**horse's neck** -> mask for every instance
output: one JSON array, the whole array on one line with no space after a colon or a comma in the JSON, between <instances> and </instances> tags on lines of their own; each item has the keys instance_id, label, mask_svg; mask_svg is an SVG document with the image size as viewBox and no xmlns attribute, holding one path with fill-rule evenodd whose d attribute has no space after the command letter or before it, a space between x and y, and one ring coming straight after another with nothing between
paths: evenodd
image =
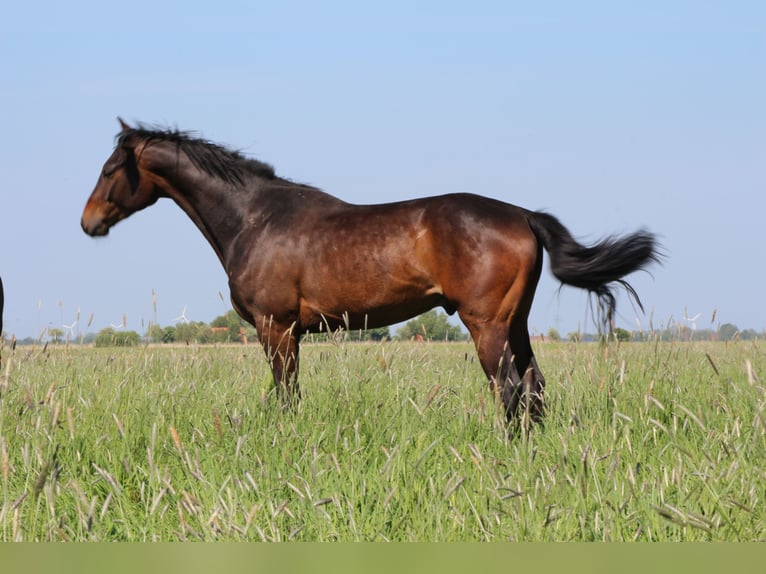
<instances>
[{"instance_id":1,"label":"horse's neck","mask_svg":"<svg viewBox=\"0 0 766 574\"><path fill-rule=\"evenodd\" d=\"M222 264L226 269L229 247L243 227L247 216L247 206L251 201L252 191L244 187L235 189L229 184L211 175L205 174L195 168L187 173L179 172L165 193L184 211L200 230L213 248Z\"/></svg>"},{"instance_id":2,"label":"horse's neck","mask_svg":"<svg viewBox=\"0 0 766 574\"><path fill-rule=\"evenodd\" d=\"M232 245L242 230L253 226L251 222L261 219L264 213L275 209L296 208L297 204L305 204L310 197L312 205L338 205L344 202L315 188L294 184L286 180L268 180L253 172L243 174L244 181L229 182L194 165L188 157L173 146L158 145L147 148L143 159L145 167L159 176L165 182L162 186L166 195L175 201L197 226L214 249L224 267L228 271L227 260ZM292 203L285 201L285 187L296 193Z\"/></svg>"}]
</instances>

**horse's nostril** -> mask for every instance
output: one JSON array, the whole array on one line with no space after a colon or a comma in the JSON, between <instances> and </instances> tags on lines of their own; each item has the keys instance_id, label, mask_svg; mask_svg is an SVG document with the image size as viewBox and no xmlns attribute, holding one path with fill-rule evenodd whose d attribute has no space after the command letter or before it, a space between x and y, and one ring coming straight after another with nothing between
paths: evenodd
<instances>
[{"instance_id":1,"label":"horse's nostril","mask_svg":"<svg viewBox=\"0 0 766 574\"><path fill-rule=\"evenodd\" d=\"M85 221L87 220L83 217L81 220L81 227L84 232L88 235L92 237L98 237L107 235L109 230L108 226L102 222L97 224L92 224Z\"/></svg>"}]
</instances>

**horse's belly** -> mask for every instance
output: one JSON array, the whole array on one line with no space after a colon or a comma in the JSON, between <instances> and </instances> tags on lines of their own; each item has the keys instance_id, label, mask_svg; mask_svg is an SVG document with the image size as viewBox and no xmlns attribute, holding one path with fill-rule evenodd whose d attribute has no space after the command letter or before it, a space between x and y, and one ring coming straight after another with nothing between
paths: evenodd
<instances>
[{"instance_id":1,"label":"horse's belly","mask_svg":"<svg viewBox=\"0 0 766 574\"><path fill-rule=\"evenodd\" d=\"M302 330L313 332L342 329L353 330L375 328L386 326L407 320L437 306L443 306L451 314L454 310L439 292L421 292L419 296L401 297L386 297L374 296L367 299L363 298L358 300L350 297L343 301L337 301L330 304L305 300L301 302L300 317Z\"/></svg>"}]
</instances>

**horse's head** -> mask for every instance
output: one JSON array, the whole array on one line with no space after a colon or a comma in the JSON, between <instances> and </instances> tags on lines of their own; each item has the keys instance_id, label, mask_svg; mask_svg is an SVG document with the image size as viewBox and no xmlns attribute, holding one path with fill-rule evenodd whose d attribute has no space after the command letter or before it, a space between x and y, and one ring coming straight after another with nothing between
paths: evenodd
<instances>
[{"instance_id":1,"label":"horse's head","mask_svg":"<svg viewBox=\"0 0 766 574\"><path fill-rule=\"evenodd\" d=\"M141 165L142 153L148 141L135 130L119 119L122 129L115 149L104 165L95 187L85 206L81 221L82 230L90 236L105 236L113 225L134 213L155 203L160 196L157 178L151 173L143 169Z\"/></svg>"}]
</instances>

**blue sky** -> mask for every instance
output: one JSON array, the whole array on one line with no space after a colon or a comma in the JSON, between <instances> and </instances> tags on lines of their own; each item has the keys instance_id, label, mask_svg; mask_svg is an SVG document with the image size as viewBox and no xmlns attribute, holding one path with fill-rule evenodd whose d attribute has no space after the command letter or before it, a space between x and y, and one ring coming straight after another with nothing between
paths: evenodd
<instances>
[{"instance_id":1,"label":"blue sky","mask_svg":"<svg viewBox=\"0 0 766 574\"><path fill-rule=\"evenodd\" d=\"M353 203L371 203L452 192L473 192L555 214L584 242L645 226L659 234L669 256L664 266L631 278L647 309L640 324L658 327L701 313L697 328L730 321L742 328L766 329L764 234L766 172L766 2L383 2L217 2L201 8L187 2L74 2L47 5L16 2L4 7L0 28L0 271L6 290L5 330L21 338L74 321L80 310L78 330L94 332L127 316L127 327L142 332L151 320L171 325L185 307L189 319L209 321L229 308L226 275L200 233L174 204L166 200L118 225L106 239L93 240L79 230L80 214L118 130L115 117L193 130L274 165L281 176L312 184ZM559 287L546 268L530 317L531 331L593 329L584 292ZM637 314L625 296L620 297L618 326L635 329Z\"/></svg>"}]
</instances>

